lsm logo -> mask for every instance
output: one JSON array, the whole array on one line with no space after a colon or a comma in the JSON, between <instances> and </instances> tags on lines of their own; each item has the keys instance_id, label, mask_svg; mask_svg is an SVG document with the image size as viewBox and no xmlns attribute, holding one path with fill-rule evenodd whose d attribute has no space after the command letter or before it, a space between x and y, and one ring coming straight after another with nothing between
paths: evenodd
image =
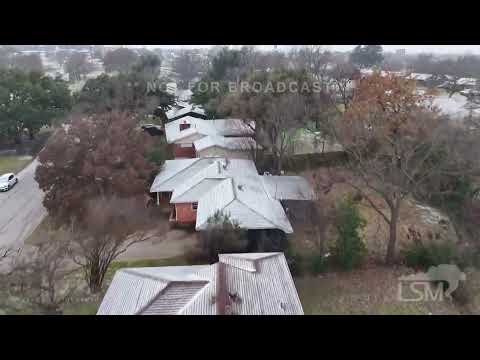
<instances>
[{"instance_id":1,"label":"lsm logo","mask_svg":"<svg viewBox=\"0 0 480 360\"><path fill-rule=\"evenodd\" d=\"M418 273L407 276L403 276L399 278L398 289L398 300L406 302L433 301L443 301L445 297L452 299L451 295L458 287L460 281L466 281L466 276L456 265L446 264L440 264L442 265L430 267L426 273ZM431 285L435 283L439 286L434 287ZM405 291L406 287L409 291Z\"/></svg>"}]
</instances>

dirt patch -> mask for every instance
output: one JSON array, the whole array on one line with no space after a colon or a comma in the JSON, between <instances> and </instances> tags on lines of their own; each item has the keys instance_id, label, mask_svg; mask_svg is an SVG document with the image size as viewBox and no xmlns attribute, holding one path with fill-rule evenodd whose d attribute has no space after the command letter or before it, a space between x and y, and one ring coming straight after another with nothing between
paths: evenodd
<instances>
[{"instance_id":1,"label":"dirt patch","mask_svg":"<svg viewBox=\"0 0 480 360\"><path fill-rule=\"evenodd\" d=\"M119 260L159 259L165 259L183 255L195 246L196 242L196 233L188 230L172 229L161 236L148 241L143 242L132 245L124 254L120 255Z\"/></svg>"}]
</instances>

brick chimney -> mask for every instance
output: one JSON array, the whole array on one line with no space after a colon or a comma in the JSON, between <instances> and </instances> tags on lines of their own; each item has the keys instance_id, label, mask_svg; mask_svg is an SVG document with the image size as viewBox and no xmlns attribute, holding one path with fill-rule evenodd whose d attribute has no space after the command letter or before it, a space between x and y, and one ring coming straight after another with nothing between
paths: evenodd
<instances>
[{"instance_id":1,"label":"brick chimney","mask_svg":"<svg viewBox=\"0 0 480 360\"><path fill-rule=\"evenodd\" d=\"M184 123L180 123L179 127L180 131L187 129L191 127L192 126L185 121Z\"/></svg>"}]
</instances>

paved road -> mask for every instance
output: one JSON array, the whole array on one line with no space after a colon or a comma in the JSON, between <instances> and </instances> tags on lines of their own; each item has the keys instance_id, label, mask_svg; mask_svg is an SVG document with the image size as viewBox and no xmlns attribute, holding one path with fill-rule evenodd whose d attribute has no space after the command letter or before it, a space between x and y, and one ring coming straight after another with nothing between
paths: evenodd
<instances>
[{"instance_id":1,"label":"paved road","mask_svg":"<svg viewBox=\"0 0 480 360\"><path fill-rule=\"evenodd\" d=\"M5 247L11 247L15 249L19 249L23 247L24 242L38 225L42 222L47 213L42 204L44 193L39 189L38 184L34 179L35 170L38 164L38 160L35 160L17 175L19 179L19 183L8 192L0 192L0 248Z\"/></svg>"}]
</instances>

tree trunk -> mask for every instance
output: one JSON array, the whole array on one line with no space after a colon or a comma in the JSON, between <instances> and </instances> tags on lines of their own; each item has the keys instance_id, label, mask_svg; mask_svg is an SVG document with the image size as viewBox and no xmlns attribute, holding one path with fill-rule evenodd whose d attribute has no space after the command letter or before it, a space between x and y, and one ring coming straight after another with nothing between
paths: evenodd
<instances>
[{"instance_id":1,"label":"tree trunk","mask_svg":"<svg viewBox=\"0 0 480 360\"><path fill-rule=\"evenodd\" d=\"M397 236L397 226L399 214L398 208L394 210L392 210L390 223L389 226L389 240L387 249L386 262L387 265L392 265L395 261L395 251Z\"/></svg>"},{"instance_id":2,"label":"tree trunk","mask_svg":"<svg viewBox=\"0 0 480 360\"><path fill-rule=\"evenodd\" d=\"M98 293L101 289L102 282L102 278L98 264L92 264L91 267L89 275L88 283L90 291L93 294Z\"/></svg>"}]
</instances>

